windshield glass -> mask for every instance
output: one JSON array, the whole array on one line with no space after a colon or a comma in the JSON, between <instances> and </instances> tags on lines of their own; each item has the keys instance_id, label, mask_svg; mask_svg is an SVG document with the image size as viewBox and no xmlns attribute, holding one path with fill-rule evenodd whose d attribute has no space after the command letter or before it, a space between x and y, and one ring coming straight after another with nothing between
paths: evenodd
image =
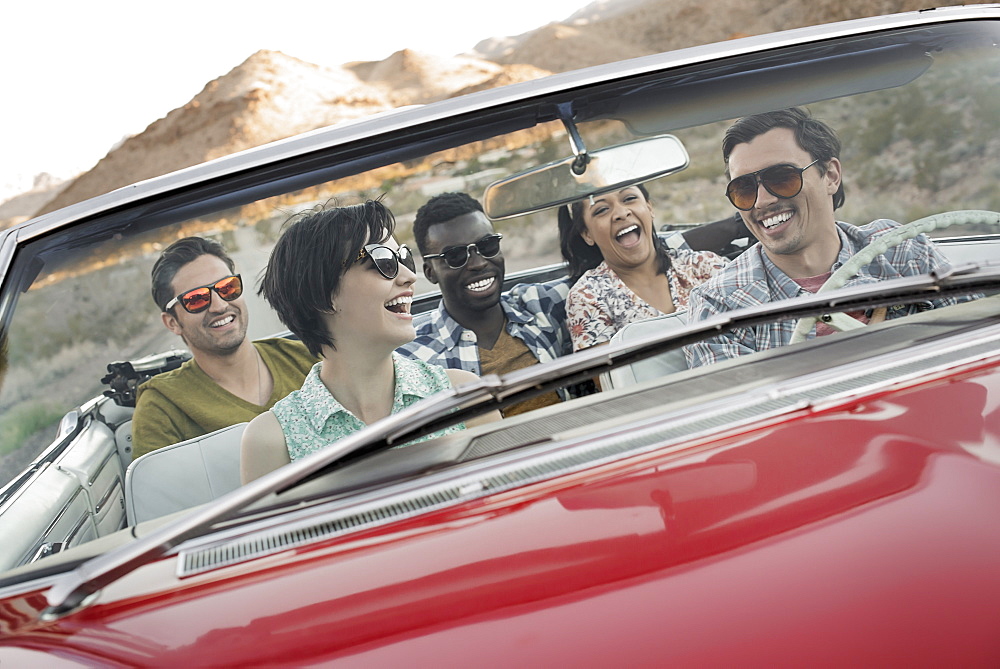
<instances>
[{"instance_id":1,"label":"windshield glass","mask_svg":"<svg viewBox=\"0 0 1000 669\"><path fill-rule=\"evenodd\" d=\"M373 142L366 169L286 190L276 182L232 192L176 195L177 200L127 206L36 235L16 248L2 286L3 357L0 372L0 532L10 539L0 551L0 570L13 569L124 529L135 521L125 471L141 448L133 428L137 386L190 360L198 343L175 327L151 294L151 271L164 250L180 239L195 236L221 243L241 276L247 339L300 339L258 293L271 253L293 219L300 219L318 207L351 206L377 199L395 216L395 230L389 251L374 251L363 280L406 269L398 244L414 251L411 313L417 325L437 315L441 296L469 305L493 288L486 273L459 281L451 276L502 257L499 279L521 272L520 283L565 284L553 293L532 293L534 310L553 315L559 338L541 328L471 347L480 375L505 374L568 356L587 326L567 324L565 297L576 277L560 239L559 209L570 213L575 204L493 222L473 216L460 233L430 233L422 243L413 233L419 210L437 195L460 192L479 200L490 183L573 155L566 123L549 121L484 139L466 123L437 135L432 125L404 145L409 157L399 161ZM553 105L571 103L576 125L586 147L606 148L670 132L690 156L687 168L668 176L602 196L609 211L641 200L648 205L641 217L669 248L701 251L697 267L672 279L671 291L686 293L685 281L702 282L756 244L752 223L780 226L805 215L808 205L796 205L787 219L780 206L824 189L832 173L828 159L815 168L772 147L748 154L744 140L723 160L723 138L738 117L797 106L835 131L841 145L835 172L845 194L835 220L854 229L882 219L904 223L948 211L1000 211L1000 147L994 129L1000 114L1000 52L995 21L914 29L786 48L644 74L525 103L511 112L523 119L550 118ZM963 216L928 232L941 256L954 263L998 260L995 223L987 217ZM612 391L595 370L521 408L551 416ZM600 228L601 202L581 200L579 216L594 224L578 237L609 259L637 233L613 223ZM169 287L171 299L200 287L211 300L223 299L220 281L228 271ZM686 299L664 302L637 289L646 317L686 309ZM463 446L399 468L400 477L448 463ZM777 203L770 214L739 213L727 189L752 207L769 197ZM814 293L827 277L801 277L785 272L795 285ZM385 312L400 314L403 293L384 295ZM526 299L506 312L507 322L525 319ZM196 314L179 314L220 330L227 325ZM385 484L386 475L358 477L365 486ZM262 396L248 402L267 406L277 374ZM764 172L775 165L800 169L798 175ZM334 310L354 308L339 292L333 298ZM893 319L872 308L864 323ZM314 351L301 354L307 371L317 359ZM487 237L501 234L500 253ZM242 484L237 466L229 477ZM424 259L421 244L433 248Z\"/></svg>"}]
</instances>

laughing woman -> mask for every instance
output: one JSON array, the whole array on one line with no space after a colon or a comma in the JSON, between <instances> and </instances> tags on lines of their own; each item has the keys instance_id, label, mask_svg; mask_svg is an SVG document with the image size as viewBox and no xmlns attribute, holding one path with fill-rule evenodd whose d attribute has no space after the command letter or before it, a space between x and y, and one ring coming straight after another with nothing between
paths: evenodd
<instances>
[{"instance_id":1,"label":"laughing woman","mask_svg":"<svg viewBox=\"0 0 1000 669\"><path fill-rule=\"evenodd\" d=\"M390 211L378 200L358 205L315 210L294 218L275 245L264 273L259 292L275 310L281 320L320 361L311 370L300 390L295 391L249 423L242 438L241 477L245 483L290 462L308 455L433 393L477 378L471 372L446 369L401 357L393 350L415 337L410 308L415 277L412 253L393 239L394 220ZM465 428L461 423L424 438L428 438ZM496 412L467 424L499 419Z\"/></svg>"},{"instance_id":2,"label":"laughing woman","mask_svg":"<svg viewBox=\"0 0 1000 669\"><path fill-rule=\"evenodd\" d=\"M653 224L654 213L647 191L642 184L603 195L591 197L560 208L558 216L561 249L574 283L567 300L567 324L575 351L608 342L614 334L628 323L686 309L690 290L706 280L728 261L714 253L685 250L670 251L656 233Z\"/></svg>"}]
</instances>

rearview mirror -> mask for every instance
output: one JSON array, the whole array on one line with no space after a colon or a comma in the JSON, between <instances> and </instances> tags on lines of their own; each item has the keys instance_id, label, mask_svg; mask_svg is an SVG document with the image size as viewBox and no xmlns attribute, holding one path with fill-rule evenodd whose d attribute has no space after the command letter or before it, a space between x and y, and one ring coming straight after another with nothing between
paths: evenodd
<instances>
[{"instance_id":1,"label":"rearview mirror","mask_svg":"<svg viewBox=\"0 0 1000 669\"><path fill-rule=\"evenodd\" d=\"M520 173L490 184L485 191L483 204L488 217L497 220L523 215L573 202L589 196L610 192L677 172L686 168L689 163L689 156L681 141L672 135L660 135L598 150L588 154L589 159L582 174L577 174L573 167L581 161L575 156L551 163Z\"/></svg>"}]
</instances>

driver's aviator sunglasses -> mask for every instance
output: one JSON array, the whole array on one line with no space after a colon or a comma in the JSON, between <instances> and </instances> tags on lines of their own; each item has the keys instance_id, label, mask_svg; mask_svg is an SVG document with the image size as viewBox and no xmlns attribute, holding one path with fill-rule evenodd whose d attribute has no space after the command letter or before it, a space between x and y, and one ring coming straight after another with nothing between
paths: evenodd
<instances>
[{"instance_id":1,"label":"driver's aviator sunglasses","mask_svg":"<svg viewBox=\"0 0 1000 669\"><path fill-rule=\"evenodd\" d=\"M360 262L366 257L370 257L381 275L387 279L395 279L398 274L400 263L415 273L415 262L413 254L405 244L399 246L398 252L390 247L380 244L370 244L363 247L354 262Z\"/></svg>"},{"instance_id":2,"label":"driver's aviator sunglasses","mask_svg":"<svg viewBox=\"0 0 1000 669\"><path fill-rule=\"evenodd\" d=\"M166 304L163 311L168 311L178 303L188 312L194 314L202 312L210 306L212 300L211 292L215 291L222 300L229 302L242 296L243 288L241 277L237 274L225 277L213 283L191 289L175 297Z\"/></svg>"},{"instance_id":3,"label":"driver's aviator sunglasses","mask_svg":"<svg viewBox=\"0 0 1000 669\"><path fill-rule=\"evenodd\" d=\"M503 234L494 233L484 237L478 241L467 245L455 246L445 249L442 253L424 255L424 260L442 257L451 269L460 269L466 265L470 257L471 249L475 248L478 254L484 258L494 258L500 251L500 242Z\"/></svg>"},{"instance_id":4,"label":"driver's aviator sunglasses","mask_svg":"<svg viewBox=\"0 0 1000 669\"><path fill-rule=\"evenodd\" d=\"M758 185L763 185L766 190L775 197L786 199L794 197L801 191L803 184L803 172L820 161L818 159L801 168L788 164L781 164L768 167L761 170L736 177L728 185L726 191L727 197L736 208L743 211L749 211L755 206L758 194Z\"/></svg>"}]
</instances>

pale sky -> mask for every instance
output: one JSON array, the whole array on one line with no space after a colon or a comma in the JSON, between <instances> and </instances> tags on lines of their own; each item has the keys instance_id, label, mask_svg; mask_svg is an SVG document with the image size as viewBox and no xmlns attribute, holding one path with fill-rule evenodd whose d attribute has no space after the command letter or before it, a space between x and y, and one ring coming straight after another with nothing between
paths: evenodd
<instances>
[{"instance_id":1,"label":"pale sky","mask_svg":"<svg viewBox=\"0 0 1000 669\"><path fill-rule=\"evenodd\" d=\"M178 0L157 3L151 0L4 0L0 9L0 64L4 94L0 104L0 201L30 188L35 175L44 171L64 179L93 167L121 138L144 131L148 125L189 101L211 80L223 75L259 49L276 50L309 62L332 66L359 60L380 60L403 48L448 56L469 51L482 39L520 34L554 21L562 21L591 0L378 0Z\"/></svg>"}]
</instances>

